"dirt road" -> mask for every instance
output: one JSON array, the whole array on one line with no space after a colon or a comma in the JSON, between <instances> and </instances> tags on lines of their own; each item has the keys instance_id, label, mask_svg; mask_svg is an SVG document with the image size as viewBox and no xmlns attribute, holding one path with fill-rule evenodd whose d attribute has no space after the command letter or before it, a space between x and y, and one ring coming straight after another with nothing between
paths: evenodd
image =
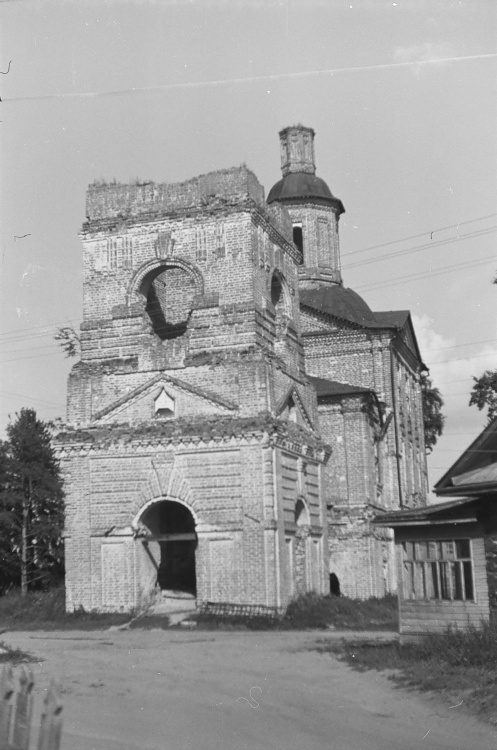
<instances>
[{"instance_id":1,"label":"dirt road","mask_svg":"<svg viewBox=\"0 0 497 750\"><path fill-rule=\"evenodd\" d=\"M393 687L384 675L373 672L358 674L331 657L308 649L324 635L309 633L244 633L160 631L110 631L95 633L6 633L1 636L6 643L29 651L41 660L32 666L36 678L38 711L42 692L52 676L63 684L64 719L63 750L426 750L496 750L497 731L456 709Z\"/></svg>"}]
</instances>

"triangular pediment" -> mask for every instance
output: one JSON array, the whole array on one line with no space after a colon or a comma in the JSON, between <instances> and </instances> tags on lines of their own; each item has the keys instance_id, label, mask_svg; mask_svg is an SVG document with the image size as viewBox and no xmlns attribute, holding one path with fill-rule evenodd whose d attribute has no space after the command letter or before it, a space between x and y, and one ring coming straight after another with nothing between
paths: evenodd
<instances>
[{"instance_id":1,"label":"triangular pediment","mask_svg":"<svg viewBox=\"0 0 497 750\"><path fill-rule=\"evenodd\" d=\"M279 418L294 422L313 430L313 424L296 387L292 385L278 403L276 407L276 413Z\"/></svg>"},{"instance_id":2,"label":"triangular pediment","mask_svg":"<svg viewBox=\"0 0 497 750\"><path fill-rule=\"evenodd\" d=\"M201 414L218 414L226 415L238 411L237 405L218 395L189 384L184 381L165 374L160 373L138 387L128 392L95 414L93 421L100 424L112 422L138 422L194 416Z\"/></svg>"}]
</instances>

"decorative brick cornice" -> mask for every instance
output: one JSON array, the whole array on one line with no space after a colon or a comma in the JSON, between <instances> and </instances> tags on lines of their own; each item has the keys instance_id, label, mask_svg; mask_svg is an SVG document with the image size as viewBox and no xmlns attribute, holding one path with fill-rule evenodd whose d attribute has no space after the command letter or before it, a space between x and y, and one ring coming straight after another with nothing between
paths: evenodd
<instances>
[{"instance_id":1,"label":"decorative brick cornice","mask_svg":"<svg viewBox=\"0 0 497 750\"><path fill-rule=\"evenodd\" d=\"M274 446L325 463L331 454L331 448L318 437L295 425L276 419L269 414L265 413L253 418L231 418L216 416L208 418L181 419L155 424L146 423L135 425L124 424L97 426L84 429L68 429L55 437L54 446L59 459L105 453L111 456L138 452L163 453L168 447L178 450L221 450L256 444Z\"/></svg>"}]
</instances>

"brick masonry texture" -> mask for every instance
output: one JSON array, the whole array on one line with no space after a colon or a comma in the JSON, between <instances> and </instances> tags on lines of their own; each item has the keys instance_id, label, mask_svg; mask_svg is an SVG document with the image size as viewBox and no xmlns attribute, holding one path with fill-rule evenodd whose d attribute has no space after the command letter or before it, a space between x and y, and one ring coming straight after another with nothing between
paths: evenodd
<instances>
[{"instance_id":1,"label":"brick masonry texture","mask_svg":"<svg viewBox=\"0 0 497 750\"><path fill-rule=\"evenodd\" d=\"M195 595L198 602L215 601L285 607L293 596L307 591L328 592L330 571L338 576L343 594L359 597L380 596L395 588L394 549L390 531L371 527L370 520L381 509L425 503L426 482L419 374L421 366L410 332L390 328L370 330L300 305L299 289L341 283L337 209L307 197L265 205L263 188L245 166L206 174L180 184L93 184L87 191L86 222L81 233L84 262L81 358L69 376L67 426L56 439L67 492L66 545L67 608L126 611L147 604L163 590L178 589ZM319 394L309 376L361 387L357 392ZM292 224L303 225L303 255L292 240Z\"/></svg>"}]
</instances>

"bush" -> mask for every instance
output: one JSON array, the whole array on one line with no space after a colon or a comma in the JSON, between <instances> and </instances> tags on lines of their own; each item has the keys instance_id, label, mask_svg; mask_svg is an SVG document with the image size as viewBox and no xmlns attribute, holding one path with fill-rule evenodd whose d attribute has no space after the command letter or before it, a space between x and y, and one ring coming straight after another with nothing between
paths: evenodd
<instances>
[{"instance_id":1,"label":"bush","mask_svg":"<svg viewBox=\"0 0 497 750\"><path fill-rule=\"evenodd\" d=\"M191 618L195 620L198 626L208 629L250 629L255 630L284 629L318 629L389 630L397 630L397 597L389 596L382 599L373 598L363 601L329 595L323 596L312 592L300 596L291 601L283 618L238 616L230 617L215 615L208 612L195 615Z\"/></svg>"},{"instance_id":2,"label":"bush","mask_svg":"<svg viewBox=\"0 0 497 750\"><path fill-rule=\"evenodd\" d=\"M289 604L284 619L288 626L294 628L324 628L370 630L382 630L397 629L398 618L397 609L397 597L390 595L383 598L371 598L367 600L352 599L330 595L325 596L309 593L298 597Z\"/></svg>"},{"instance_id":3,"label":"bush","mask_svg":"<svg viewBox=\"0 0 497 750\"><path fill-rule=\"evenodd\" d=\"M26 596L22 596L18 590L13 590L0 597L0 622L3 630L26 630L71 629L92 630L110 626L123 624L129 621L132 615L128 613L105 613L87 612L83 608L71 613L65 612L65 588L61 586L45 592L29 592Z\"/></svg>"}]
</instances>

